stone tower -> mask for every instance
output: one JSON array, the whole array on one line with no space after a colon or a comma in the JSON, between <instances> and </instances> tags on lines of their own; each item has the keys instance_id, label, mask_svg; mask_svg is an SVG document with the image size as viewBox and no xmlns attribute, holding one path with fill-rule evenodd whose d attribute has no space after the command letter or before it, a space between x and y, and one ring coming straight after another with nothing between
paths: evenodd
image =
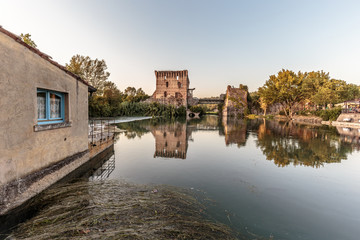
<instances>
[{"instance_id":1,"label":"stone tower","mask_svg":"<svg viewBox=\"0 0 360 240\"><path fill-rule=\"evenodd\" d=\"M176 106L187 106L190 98L192 99L192 93L193 89L189 89L190 83L187 70L182 70L180 71L155 71L156 81L156 89L152 96L152 100L165 104L172 104Z\"/></svg>"}]
</instances>

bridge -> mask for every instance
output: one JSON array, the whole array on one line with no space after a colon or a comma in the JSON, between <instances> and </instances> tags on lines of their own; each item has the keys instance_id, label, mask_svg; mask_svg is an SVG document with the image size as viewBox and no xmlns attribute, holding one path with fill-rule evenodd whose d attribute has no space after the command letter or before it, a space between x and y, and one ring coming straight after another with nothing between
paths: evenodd
<instances>
[{"instance_id":1,"label":"bridge","mask_svg":"<svg viewBox=\"0 0 360 240\"><path fill-rule=\"evenodd\" d=\"M220 98L200 98L198 104L217 104L224 103L224 99Z\"/></svg>"}]
</instances>

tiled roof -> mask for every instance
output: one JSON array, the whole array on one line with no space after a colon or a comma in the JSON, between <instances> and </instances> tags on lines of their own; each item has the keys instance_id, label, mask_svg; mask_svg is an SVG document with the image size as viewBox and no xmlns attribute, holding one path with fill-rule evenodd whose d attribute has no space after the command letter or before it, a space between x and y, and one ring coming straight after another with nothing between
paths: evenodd
<instances>
[{"instance_id":1,"label":"tiled roof","mask_svg":"<svg viewBox=\"0 0 360 240\"><path fill-rule=\"evenodd\" d=\"M21 37L18 36L8 31L1 26L0 27L0 32L1 32L6 35L13 39L20 44L27 48L34 53L38 55L55 66L62 70L71 76L89 87L89 91L94 91L95 88L93 87L80 77L77 75L66 69L66 68L55 61L52 60L50 56L40 51L36 48L30 46L24 42L22 41Z\"/></svg>"}]
</instances>

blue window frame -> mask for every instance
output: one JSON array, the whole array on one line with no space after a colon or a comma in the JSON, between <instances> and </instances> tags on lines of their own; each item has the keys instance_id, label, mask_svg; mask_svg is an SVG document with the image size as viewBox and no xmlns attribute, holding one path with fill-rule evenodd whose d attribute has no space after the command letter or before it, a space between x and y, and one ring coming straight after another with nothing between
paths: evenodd
<instances>
[{"instance_id":1,"label":"blue window frame","mask_svg":"<svg viewBox=\"0 0 360 240\"><path fill-rule=\"evenodd\" d=\"M37 89L37 122L39 125L42 124L47 124L60 123L64 122L65 118L65 98L63 93L58 92L49 90L41 89Z\"/></svg>"}]
</instances>

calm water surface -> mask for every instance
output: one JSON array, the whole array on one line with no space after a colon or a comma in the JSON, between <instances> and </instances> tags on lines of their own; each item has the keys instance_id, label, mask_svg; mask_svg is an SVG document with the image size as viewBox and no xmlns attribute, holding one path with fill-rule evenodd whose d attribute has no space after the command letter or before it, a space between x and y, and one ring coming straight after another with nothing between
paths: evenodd
<instances>
[{"instance_id":1,"label":"calm water surface","mask_svg":"<svg viewBox=\"0 0 360 240\"><path fill-rule=\"evenodd\" d=\"M123 179L136 183L168 184L205 192L209 197L217 202L217 207L213 210L218 219L240 232L249 232L276 239L360 239L360 154L359 129L306 126L262 120L245 121L221 120L214 116L209 116L201 120L168 123L152 120L123 124L118 126L128 131L119 136L115 146L115 167L110 174L109 179Z\"/></svg>"},{"instance_id":2,"label":"calm water surface","mask_svg":"<svg viewBox=\"0 0 360 240\"><path fill-rule=\"evenodd\" d=\"M259 235L267 239L360 239L360 129L332 128L324 126L304 126L273 121L258 120L246 121L220 120L215 116L208 116L199 120L166 122L156 119L118 124L118 127L127 131L118 135L114 148L116 153L89 179L95 181L102 179L118 180L140 184L165 184L187 189L214 201L209 207L210 211L214 218L251 239L258 239Z\"/></svg>"}]
</instances>

